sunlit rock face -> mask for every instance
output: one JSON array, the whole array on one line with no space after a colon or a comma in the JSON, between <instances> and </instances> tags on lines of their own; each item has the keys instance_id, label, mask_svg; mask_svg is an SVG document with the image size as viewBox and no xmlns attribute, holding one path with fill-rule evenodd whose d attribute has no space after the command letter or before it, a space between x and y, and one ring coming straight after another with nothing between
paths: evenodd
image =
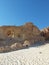
<instances>
[{"instance_id":1,"label":"sunlit rock face","mask_svg":"<svg viewBox=\"0 0 49 65\"><path fill-rule=\"evenodd\" d=\"M4 36L5 37L17 38L20 39L25 39L23 40L31 38L37 35L39 36L40 35L40 31L36 26L29 22L30 23L27 23L21 26L2 26L1 29L1 33L4 34L0 37Z\"/></svg>"},{"instance_id":2,"label":"sunlit rock face","mask_svg":"<svg viewBox=\"0 0 49 65\"><path fill-rule=\"evenodd\" d=\"M45 39L45 40L49 40L49 27L46 28L45 27L42 31L41 29L41 35L46 38Z\"/></svg>"},{"instance_id":3,"label":"sunlit rock face","mask_svg":"<svg viewBox=\"0 0 49 65\"><path fill-rule=\"evenodd\" d=\"M1 26L0 29L0 50L2 50L2 52L5 51L9 51L22 48L26 46L24 45L29 46L33 44L35 44L35 42L44 41L44 37L42 36L41 35L41 31L37 28L39 27L36 27L33 23L29 22L21 26ZM26 41L27 39L27 43ZM9 49L8 50L8 48L9 48ZM4 50L3 51L3 49L4 49Z\"/></svg>"}]
</instances>

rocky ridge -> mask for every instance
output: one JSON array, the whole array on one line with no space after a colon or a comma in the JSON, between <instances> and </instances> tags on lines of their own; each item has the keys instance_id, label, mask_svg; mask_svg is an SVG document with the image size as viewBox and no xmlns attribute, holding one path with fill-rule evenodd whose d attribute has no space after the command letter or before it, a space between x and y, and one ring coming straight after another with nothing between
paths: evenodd
<instances>
[{"instance_id":1,"label":"rocky ridge","mask_svg":"<svg viewBox=\"0 0 49 65\"><path fill-rule=\"evenodd\" d=\"M0 26L0 52L6 52L15 50L24 48L34 44L37 42L41 42L40 41L42 42L45 41L45 37L41 34L43 33L37 28L39 27L37 27L33 24L30 22L27 23L21 26Z\"/></svg>"}]
</instances>

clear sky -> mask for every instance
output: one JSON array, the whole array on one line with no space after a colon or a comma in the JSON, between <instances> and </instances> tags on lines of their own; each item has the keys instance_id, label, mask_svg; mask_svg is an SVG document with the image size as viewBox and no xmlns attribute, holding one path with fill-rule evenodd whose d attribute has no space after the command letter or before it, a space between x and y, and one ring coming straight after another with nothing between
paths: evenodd
<instances>
[{"instance_id":1,"label":"clear sky","mask_svg":"<svg viewBox=\"0 0 49 65\"><path fill-rule=\"evenodd\" d=\"M39 26L39 29L45 28L45 27L49 26L49 0L0 0L0 26L3 25L22 25L27 22L33 22L38 28Z\"/></svg>"}]
</instances>

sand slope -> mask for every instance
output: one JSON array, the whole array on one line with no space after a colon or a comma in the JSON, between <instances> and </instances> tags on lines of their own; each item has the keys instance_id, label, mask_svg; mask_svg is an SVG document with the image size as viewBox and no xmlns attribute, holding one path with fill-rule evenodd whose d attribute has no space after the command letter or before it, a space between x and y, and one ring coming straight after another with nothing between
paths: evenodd
<instances>
[{"instance_id":1,"label":"sand slope","mask_svg":"<svg viewBox=\"0 0 49 65\"><path fill-rule=\"evenodd\" d=\"M27 49L20 50L6 53L0 53L0 65L49 65L49 44L47 44L37 47L31 47Z\"/></svg>"}]
</instances>

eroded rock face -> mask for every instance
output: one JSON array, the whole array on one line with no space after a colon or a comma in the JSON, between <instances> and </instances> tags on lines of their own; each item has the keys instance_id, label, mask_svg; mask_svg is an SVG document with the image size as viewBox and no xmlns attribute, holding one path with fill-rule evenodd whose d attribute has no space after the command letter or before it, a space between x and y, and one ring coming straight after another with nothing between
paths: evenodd
<instances>
[{"instance_id":1,"label":"eroded rock face","mask_svg":"<svg viewBox=\"0 0 49 65\"><path fill-rule=\"evenodd\" d=\"M29 46L35 43L36 42L45 40L44 39L43 35L42 37L41 35L41 31L37 28L39 27L37 27L33 24L30 22L28 23L27 23L21 26L1 26L0 29L0 46L2 46L2 47L5 46L4 50L0 47L0 49L4 51L5 50L5 51L9 50L13 50L22 48L26 46ZM8 50L8 48L9 48L9 49Z\"/></svg>"},{"instance_id":2,"label":"eroded rock face","mask_svg":"<svg viewBox=\"0 0 49 65\"><path fill-rule=\"evenodd\" d=\"M12 38L16 37L20 38L24 36L22 35L29 35L27 36L31 35L29 36L33 35L31 36L36 35L40 35L40 31L36 26L31 23L27 23L22 26L4 26L0 27L1 29L2 34L4 34L4 36L8 37L12 37Z\"/></svg>"},{"instance_id":3,"label":"eroded rock face","mask_svg":"<svg viewBox=\"0 0 49 65\"><path fill-rule=\"evenodd\" d=\"M49 40L49 27L47 28L46 28L42 30L41 31L41 35L46 38L45 39L45 40Z\"/></svg>"}]
</instances>

